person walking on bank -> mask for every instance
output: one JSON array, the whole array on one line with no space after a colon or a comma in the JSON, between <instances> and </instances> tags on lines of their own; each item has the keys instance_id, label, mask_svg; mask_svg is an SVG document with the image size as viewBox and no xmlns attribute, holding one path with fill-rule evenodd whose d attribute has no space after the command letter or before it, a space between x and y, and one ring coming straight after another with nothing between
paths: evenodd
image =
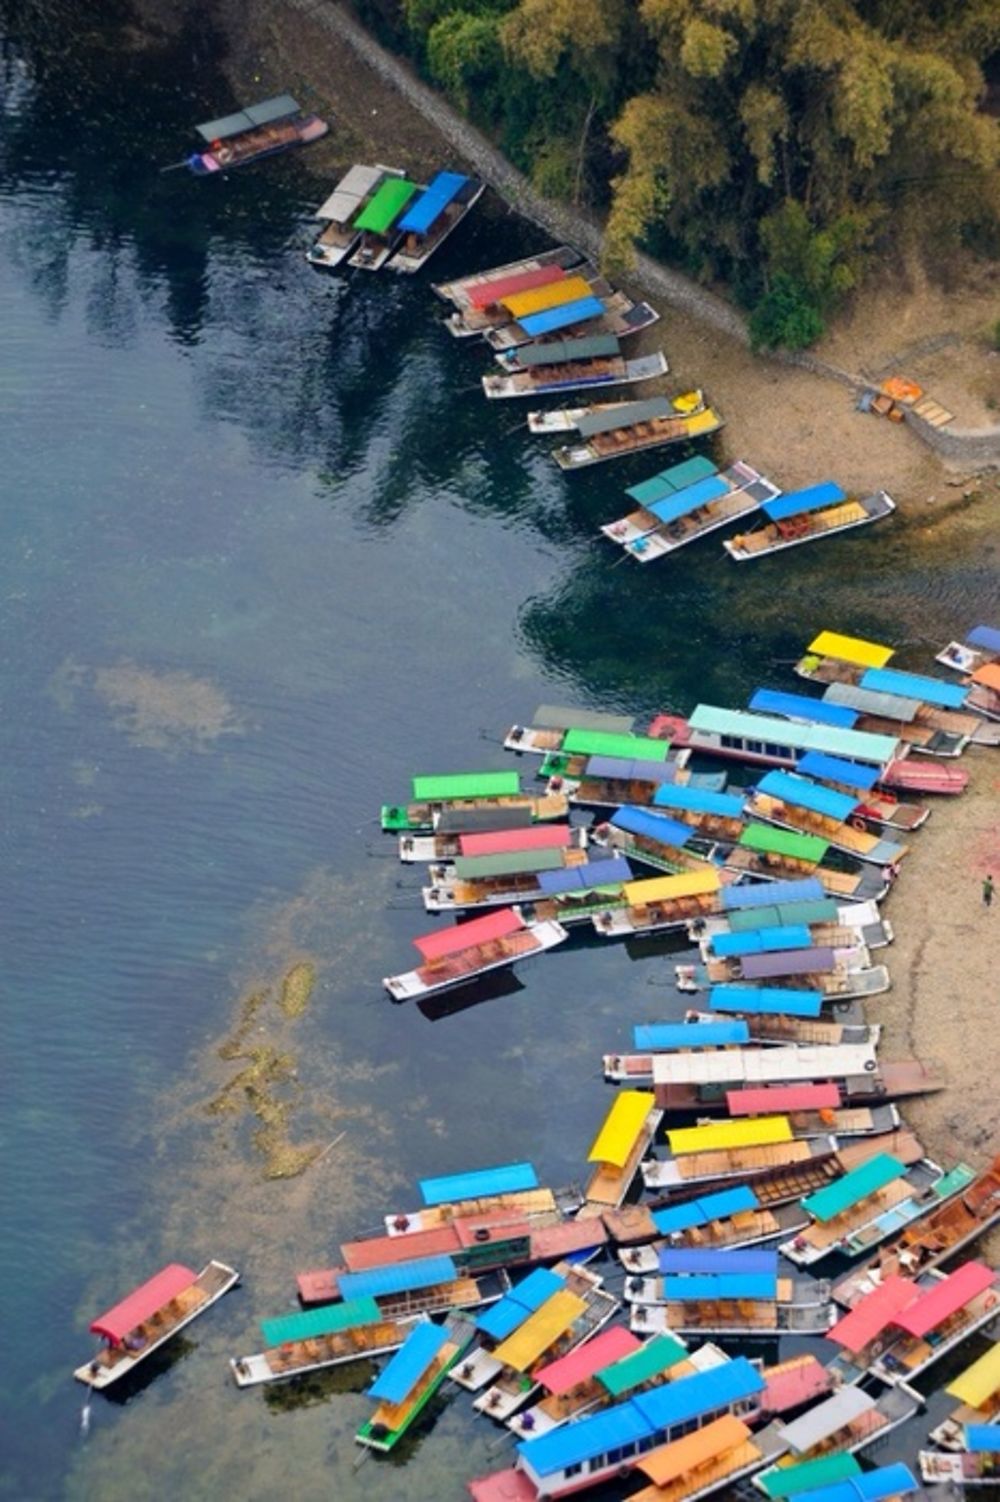
<instances>
[{"instance_id":1,"label":"person walking on bank","mask_svg":"<svg viewBox=\"0 0 1000 1502\"><path fill-rule=\"evenodd\" d=\"M994 890L994 884L992 876L988 874L982 884L982 897L984 906L988 909L991 907Z\"/></svg>"}]
</instances>

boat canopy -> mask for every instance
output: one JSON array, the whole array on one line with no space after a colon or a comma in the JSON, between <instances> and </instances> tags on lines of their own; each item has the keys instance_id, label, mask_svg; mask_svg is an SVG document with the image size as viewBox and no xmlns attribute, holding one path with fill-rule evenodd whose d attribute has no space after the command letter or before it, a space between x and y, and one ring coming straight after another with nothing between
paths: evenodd
<instances>
[{"instance_id":1,"label":"boat canopy","mask_svg":"<svg viewBox=\"0 0 1000 1502\"><path fill-rule=\"evenodd\" d=\"M777 1279L775 1274L725 1274L698 1276L682 1276L666 1275L663 1280L663 1293L666 1300L681 1302L696 1302L726 1300L774 1300L777 1293Z\"/></svg>"},{"instance_id":2,"label":"boat canopy","mask_svg":"<svg viewBox=\"0 0 1000 1502\"><path fill-rule=\"evenodd\" d=\"M797 762L797 770L805 775L825 781L838 783L851 787L860 792L870 791L878 779L877 769L820 752L810 751Z\"/></svg>"},{"instance_id":3,"label":"boat canopy","mask_svg":"<svg viewBox=\"0 0 1000 1502\"><path fill-rule=\"evenodd\" d=\"M551 1394L560 1395L587 1381L608 1366L630 1355L640 1348L640 1342L633 1333L621 1326L612 1326L602 1330L584 1344L534 1373L535 1379Z\"/></svg>"},{"instance_id":4,"label":"boat canopy","mask_svg":"<svg viewBox=\"0 0 1000 1502\"><path fill-rule=\"evenodd\" d=\"M402 1346L391 1358L368 1390L367 1396L395 1406L403 1402L426 1372L449 1340L450 1332L446 1327L423 1320L414 1327Z\"/></svg>"},{"instance_id":5,"label":"boat canopy","mask_svg":"<svg viewBox=\"0 0 1000 1502\"><path fill-rule=\"evenodd\" d=\"M824 692L824 701L836 704L846 704L864 714L911 723L917 719L922 706L918 700L846 683L835 683L828 686Z\"/></svg>"},{"instance_id":6,"label":"boat canopy","mask_svg":"<svg viewBox=\"0 0 1000 1502\"><path fill-rule=\"evenodd\" d=\"M851 1077L866 1073L865 1064L874 1062L874 1049L868 1045L785 1046L701 1054L670 1054L653 1056L653 1077L657 1085L695 1085L753 1083L763 1084ZM891 1176L898 1177L906 1168L891 1159L898 1171ZM832 1184L816 1193L824 1196ZM867 1171L874 1159L861 1166ZM821 1209L826 1207L826 1201L821 1201Z\"/></svg>"},{"instance_id":7,"label":"boat canopy","mask_svg":"<svg viewBox=\"0 0 1000 1502\"><path fill-rule=\"evenodd\" d=\"M802 1199L802 1205L815 1220L824 1223L830 1222L870 1197L890 1183L904 1176L907 1170L904 1164L890 1154L879 1153L851 1170L841 1178Z\"/></svg>"},{"instance_id":8,"label":"boat canopy","mask_svg":"<svg viewBox=\"0 0 1000 1502\"><path fill-rule=\"evenodd\" d=\"M413 797L416 802L435 802L471 798L516 795L520 790L519 774L515 771L497 771L440 775L416 776L412 779Z\"/></svg>"},{"instance_id":9,"label":"boat canopy","mask_svg":"<svg viewBox=\"0 0 1000 1502\"><path fill-rule=\"evenodd\" d=\"M617 1095L588 1154L588 1162L609 1164L618 1168L624 1168L639 1141L655 1103L654 1096L648 1092L625 1090Z\"/></svg>"},{"instance_id":10,"label":"boat canopy","mask_svg":"<svg viewBox=\"0 0 1000 1502\"><path fill-rule=\"evenodd\" d=\"M824 630L810 643L807 651L811 654L847 662L853 665L868 668L884 668L894 654L894 650L884 645Z\"/></svg>"},{"instance_id":11,"label":"boat canopy","mask_svg":"<svg viewBox=\"0 0 1000 1502\"><path fill-rule=\"evenodd\" d=\"M688 1357L688 1350L683 1341L675 1335L661 1333L640 1344L636 1350L596 1373L597 1379L613 1398L637 1388Z\"/></svg>"},{"instance_id":12,"label":"boat canopy","mask_svg":"<svg viewBox=\"0 0 1000 1502\"><path fill-rule=\"evenodd\" d=\"M714 1011L747 1013L753 1015L783 1015L816 1018L821 1014L823 997L820 991L809 989L780 988L733 984L714 985L709 992L710 1008Z\"/></svg>"},{"instance_id":13,"label":"boat canopy","mask_svg":"<svg viewBox=\"0 0 1000 1502\"><path fill-rule=\"evenodd\" d=\"M624 832L636 835L666 846L682 847L694 836L691 826L677 821L666 815L658 814L640 807L624 806L613 815L610 821L611 826Z\"/></svg>"},{"instance_id":14,"label":"boat canopy","mask_svg":"<svg viewBox=\"0 0 1000 1502\"><path fill-rule=\"evenodd\" d=\"M522 850L515 849L491 855L459 856L454 859L455 876L459 881L491 879L518 874L529 874L562 869L564 864L564 852L559 849L544 849Z\"/></svg>"},{"instance_id":15,"label":"boat canopy","mask_svg":"<svg viewBox=\"0 0 1000 1502\"><path fill-rule=\"evenodd\" d=\"M796 1112L839 1108L840 1102L840 1090L836 1084L828 1083L731 1091L726 1094L727 1106L732 1116L754 1115L771 1111Z\"/></svg>"},{"instance_id":16,"label":"boat canopy","mask_svg":"<svg viewBox=\"0 0 1000 1502\"><path fill-rule=\"evenodd\" d=\"M453 1222L401 1235L385 1235L365 1238L341 1244L341 1257L348 1271L361 1271L376 1266L430 1256L449 1255L460 1251L463 1243Z\"/></svg>"},{"instance_id":17,"label":"boat canopy","mask_svg":"<svg viewBox=\"0 0 1000 1502\"><path fill-rule=\"evenodd\" d=\"M847 707L828 703L823 700L803 695L764 688L755 691L749 703L750 711L773 714L810 723L828 724L835 727L851 729L858 718L858 712Z\"/></svg>"},{"instance_id":18,"label":"boat canopy","mask_svg":"<svg viewBox=\"0 0 1000 1502\"><path fill-rule=\"evenodd\" d=\"M654 796L654 806L689 812L741 819L744 806L744 798L739 795L714 791L689 785L663 787Z\"/></svg>"},{"instance_id":19,"label":"boat canopy","mask_svg":"<svg viewBox=\"0 0 1000 1502\"><path fill-rule=\"evenodd\" d=\"M538 882L539 890L548 897L570 892L620 886L630 880L631 870L627 861L623 858L591 860L581 865L560 870L540 873Z\"/></svg>"},{"instance_id":20,"label":"boat canopy","mask_svg":"<svg viewBox=\"0 0 1000 1502\"><path fill-rule=\"evenodd\" d=\"M438 834L485 832L522 828L529 811L526 807L513 805L499 805L491 807L442 808L436 822L435 829Z\"/></svg>"},{"instance_id":21,"label":"boat canopy","mask_svg":"<svg viewBox=\"0 0 1000 1502\"><path fill-rule=\"evenodd\" d=\"M677 772L676 763L664 761L656 762L600 755L589 757L586 766L586 776L591 779L641 783L658 785L672 782Z\"/></svg>"},{"instance_id":22,"label":"boat canopy","mask_svg":"<svg viewBox=\"0 0 1000 1502\"><path fill-rule=\"evenodd\" d=\"M839 1451L790 1466L776 1466L765 1472L759 1479L759 1484L771 1502L783 1502L787 1498L861 1474L861 1468L855 1456L849 1452Z\"/></svg>"},{"instance_id":23,"label":"boat canopy","mask_svg":"<svg viewBox=\"0 0 1000 1502\"><path fill-rule=\"evenodd\" d=\"M412 1290L434 1287L456 1281L459 1275L451 1256L438 1256L382 1266L354 1273L341 1274L338 1279L339 1290L345 1299L370 1295L375 1298Z\"/></svg>"},{"instance_id":24,"label":"boat canopy","mask_svg":"<svg viewBox=\"0 0 1000 1502\"><path fill-rule=\"evenodd\" d=\"M466 295L471 309L481 311L491 306L501 305L504 299L514 294L568 279L566 270L561 266L551 264L532 267L501 277L488 280L470 288Z\"/></svg>"},{"instance_id":25,"label":"boat canopy","mask_svg":"<svg viewBox=\"0 0 1000 1502\"><path fill-rule=\"evenodd\" d=\"M862 675L861 687L914 699L937 706L957 710L964 706L968 690L963 686L946 682L932 677L889 669L869 669Z\"/></svg>"},{"instance_id":26,"label":"boat canopy","mask_svg":"<svg viewBox=\"0 0 1000 1502\"><path fill-rule=\"evenodd\" d=\"M541 1307L554 1294L565 1287L565 1279L548 1268L537 1268L517 1284L499 1301L479 1316L476 1322L479 1329L488 1336L498 1340L506 1337L524 1321L530 1313Z\"/></svg>"},{"instance_id":27,"label":"boat canopy","mask_svg":"<svg viewBox=\"0 0 1000 1502\"><path fill-rule=\"evenodd\" d=\"M650 504L648 508L651 514L655 516L661 525L668 525L692 513L701 507L730 493L732 487L721 475L713 475L704 478L678 492Z\"/></svg>"},{"instance_id":28,"label":"boat canopy","mask_svg":"<svg viewBox=\"0 0 1000 1502\"><path fill-rule=\"evenodd\" d=\"M652 1219L659 1233L665 1236L759 1208L759 1201L753 1190L747 1185L739 1185L725 1190L652 1212Z\"/></svg>"},{"instance_id":29,"label":"boat canopy","mask_svg":"<svg viewBox=\"0 0 1000 1502\"><path fill-rule=\"evenodd\" d=\"M315 211L315 219L346 225L367 196L377 185L385 175L385 168L355 165L344 176L330 195Z\"/></svg>"},{"instance_id":30,"label":"boat canopy","mask_svg":"<svg viewBox=\"0 0 1000 1502\"><path fill-rule=\"evenodd\" d=\"M265 1342L270 1347L336 1334L345 1330L384 1321L384 1316L374 1298L370 1295L323 1306L318 1308L261 1320L261 1328Z\"/></svg>"},{"instance_id":31,"label":"boat canopy","mask_svg":"<svg viewBox=\"0 0 1000 1502\"><path fill-rule=\"evenodd\" d=\"M908 1305L914 1301L917 1291L913 1282L897 1275L887 1275L871 1292L862 1297L849 1313L836 1322L829 1332L829 1338L854 1355L862 1351L895 1321L896 1316Z\"/></svg>"},{"instance_id":32,"label":"boat canopy","mask_svg":"<svg viewBox=\"0 0 1000 1502\"><path fill-rule=\"evenodd\" d=\"M833 948L813 946L807 948L773 953L763 953L747 955L741 960L741 968L744 979L749 980L767 979L799 975L831 974L837 968Z\"/></svg>"},{"instance_id":33,"label":"boat canopy","mask_svg":"<svg viewBox=\"0 0 1000 1502\"><path fill-rule=\"evenodd\" d=\"M466 175L448 171L439 171L416 202L412 203L397 226L398 230L405 233L424 234L432 228L438 218L462 193L471 180Z\"/></svg>"},{"instance_id":34,"label":"boat canopy","mask_svg":"<svg viewBox=\"0 0 1000 1502\"><path fill-rule=\"evenodd\" d=\"M830 847L828 842L814 835L783 829L770 825L750 823L741 834L738 843L742 847L761 853L772 854L813 864L820 863Z\"/></svg>"},{"instance_id":35,"label":"boat canopy","mask_svg":"<svg viewBox=\"0 0 1000 1502\"><path fill-rule=\"evenodd\" d=\"M772 927L805 926L838 921L840 909L835 899L826 897L818 900L781 903L734 911L726 916L732 933L744 933Z\"/></svg>"},{"instance_id":36,"label":"boat canopy","mask_svg":"<svg viewBox=\"0 0 1000 1502\"><path fill-rule=\"evenodd\" d=\"M972 1261L964 1264L939 1282L930 1291L923 1293L897 1315L894 1322L897 1327L916 1338L927 1336L945 1320L963 1308L977 1295L994 1286L997 1276L994 1270L979 1262Z\"/></svg>"},{"instance_id":37,"label":"boat canopy","mask_svg":"<svg viewBox=\"0 0 1000 1502\"><path fill-rule=\"evenodd\" d=\"M700 704L688 720L691 730L802 751L816 750L882 765L893 759L898 750L898 738L826 726L797 724L793 722Z\"/></svg>"},{"instance_id":38,"label":"boat canopy","mask_svg":"<svg viewBox=\"0 0 1000 1502\"><path fill-rule=\"evenodd\" d=\"M519 321L525 316L531 316L592 296L592 285L586 278L577 272L562 279L548 282L532 288L506 295L501 299L504 307L515 321Z\"/></svg>"},{"instance_id":39,"label":"boat canopy","mask_svg":"<svg viewBox=\"0 0 1000 1502\"><path fill-rule=\"evenodd\" d=\"M682 490L698 481L716 474L719 468L705 456L695 456L690 459L682 461L627 489L625 494L644 507Z\"/></svg>"},{"instance_id":40,"label":"boat canopy","mask_svg":"<svg viewBox=\"0 0 1000 1502\"><path fill-rule=\"evenodd\" d=\"M838 504L848 499L846 493L836 482L829 481L795 491L788 492L764 502L762 508L772 522L776 522Z\"/></svg>"},{"instance_id":41,"label":"boat canopy","mask_svg":"<svg viewBox=\"0 0 1000 1502\"><path fill-rule=\"evenodd\" d=\"M968 1453L995 1453L1000 1452L1000 1428L993 1424L982 1424L970 1425L964 1425L965 1448Z\"/></svg>"},{"instance_id":42,"label":"boat canopy","mask_svg":"<svg viewBox=\"0 0 1000 1502\"><path fill-rule=\"evenodd\" d=\"M520 319L517 324L532 340L601 316L605 311L605 304L597 296L586 296Z\"/></svg>"},{"instance_id":43,"label":"boat canopy","mask_svg":"<svg viewBox=\"0 0 1000 1502\"><path fill-rule=\"evenodd\" d=\"M725 1414L677 1440L659 1447L638 1459L636 1465L651 1481L657 1490L667 1490L673 1482L685 1480L696 1486L700 1469L722 1462L727 1457L746 1448L745 1464L749 1466L760 1458L760 1451L750 1443L751 1435L747 1426L733 1414ZM717 1480L714 1470L706 1473Z\"/></svg>"},{"instance_id":44,"label":"boat canopy","mask_svg":"<svg viewBox=\"0 0 1000 1502\"><path fill-rule=\"evenodd\" d=\"M803 925L754 928L748 932L733 932L714 934L709 941L712 954L719 957L736 957L807 948L811 946L812 940L810 929Z\"/></svg>"},{"instance_id":45,"label":"boat canopy","mask_svg":"<svg viewBox=\"0 0 1000 1502\"><path fill-rule=\"evenodd\" d=\"M794 1454L802 1454L829 1439L849 1424L876 1407L876 1399L857 1386L845 1386L805 1414L789 1423L779 1425L780 1437Z\"/></svg>"},{"instance_id":46,"label":"boat canopy","mask_svg":"<svg viewBox=\"0 0 1000 1502\"><path fill-rule=\"evenodd\" d=\"M721 878L716 868L709 867L703 872L685 872L680 874L628 882L623 889L626 901L630 907L643 907L653 903L664 903L687 897L712 894L718 892L721 886Z\"/></svg>"},{"instance_id":47,"label":"boat canopy","mask_svg":"<svg viewBox=\"0 0 1000 1502\"><path fill-rule=\"evenodd\" d=\"M567 731L575 729L602 731L606 733L630 735L635 722L634 716L619 715L577 708L551 705L539 705L530 723L536 728Z\"/></svg>"},{"instance_id":48,"label":"boat canopy","mask_svg":"<svg viewBox=\"0 0 1000 1502\"><path fill-rule=\"evenodd\" d=\"M134 1290L121 1301L91 1322L90 1331L117 1346L127 1334L143 1323L172 1300L195 1284L199 1274L183 1265L174 1263L166 1266Z\"/></svg>"},{"instance_id":49,"label":"boat canopy","mask_svg":"<svg viewBox=\"0 0 1000 1502\"><path fill-rule=\"evenodd\" d=\"M491 1353L495 1360L517 1372L527 1372L586 1311L587 1305L583 1298L567 1289L562 1289L553 1294L545 1303L527 1317L522 1324Z\"/></svg>"},{"instance_id":50,"label":"boat canopy","mask_svg":"<svg viewBox=\"0 0 1000 1502\"><path fill-rule=\"evenodd\" d=\"M663 1248L658 1250L658 1267L661 1272L678 1275L757 1274L768 1274L775 1278L778 1270L778 1252L769 1249Z\"/></svg>"},{"instance_id":51,"label":"boat canopy","mask_svg":"<svg viewBox=\"0 0 1000 1502\"><path fill-rule=\"evenodd\" d=\"M548 849L560 850L570 847L573 832L568 825L530 825L512 830L462 834L459 840L460 855L469 858L531 850Z\"/></svg>"},{"instance_id":52,"label":"boat canopy","mask_svg":"<svg viewBox=\"0 0 1000 1502\"><path fill-rule=\"evenodd\" d=\"M436 1206L469 1199L477 1199L532 1190L539 1186L538 1175L530 1162L514 1162L494 1167L420 1180L418 1185L423 1202L427 1206Z\"/></svg>"},{"instance_id":53,"label":"boat canopy","mask_svg":"<svg viewBox=\"0 0 1000 1502\"><path fill-rule=\"evenodd\" d=\"M582 437L586 438L651 421L674 417L678 415L670 401L665 396L638 401L611 404L608 408L592 408L579 419L577 427Z\"/></svg>"},{"instance_id":54,"label":"boat canopy","mask_svg":"<svg viewBox=\"0 0 1000 1502\"><path fill-rule=\"evenodd\" d=\"M766 1393L762 1407L767 1414L776 1415L802 1409L803 1405L830 1391L832 1386L832 1376L828 1370L815 1356L808 1355L792 1358L768 1370L766 1378Z\"/></svg>"},{"instance_id":55,"label":"boat canopy","mask_svg":"<svg viewBox=\"0 0 1000 1502\"><path fill-rule=\"evenodd\" d=\"M733 1020L698 1022L658 1023L633 1026L633 1041L635 1048L641 1051L670 1051L678 1049L729 1046L749 1042L749 1028L745 1020Z\"/></svg>"},{"instance_id":56,"label":"boat canopy","mask_svg":"<svg viewBox=\"0 0 1000 1502\"><path fill-rule=\"evenodd\" d=\"M381 184L356 220L353 228L382 236L390 229L408 203L419 190L417 185L404 178L393 178L387 179Z\"/></svg>"},{"instance_id":57,"label":"boat canopy","mask_svg":"<svg viewBox=\"0 0 1000 1502\"><path fill-rule=\"evenodd\" d=\"M1000 630L986 625L976 625L967 635L965 639L968 645L992 652L1000 653Z\"/></svg>"},{"instance_id":58,"label":"boat canopy","mask_svg":"<svg viewBox=\"0 0 1000 1502\"><path fill-rule=\"evenodd\" d=\"M780 1143L792 1140L793 1133L787 1116L773 1115L746 1121L721 1121L698 1126L672 1129L667 1132L668 1147L674 1156L729 1150Z\"/></svg>"},{"instance_id":59,"label":"boat canopy","mask_svg":"<svg viewBox=\"0 0 1000 1502\"><path fill-rule=\"evenodd\" d=\"M511 351L511 362L521 367L541 367L575 361L614 357L620 353L620 341L614 334L597 334L522 346Z\"/></svg>"},{"instance_id":60,"label":"boat canopy","mask_svg":"<svg viewBox=\"0 0 1000 1502\"><path fill-rule=\"evenodd\" d=\"M224 140L245 132L301 113L301 107L290 94L283 94L229 115L206 122L195 127L196 133L207 143Z\"/></svg>"},{"instance_id":61,"label":"boat canopy","mask_svg":"<svg viewBox=\"0 0 1000 1502\"><path fill-rule=\"evenodd\" d=\"M991 661L976 669L971 675L971 683L990 689L1000 694L1000 664Z\"/></svg>"},{"instance_id":62,"label":"boat canopy","mask_svg":"<svg viewBox=\"0 0 1000 1502\"><path fill-rule=\"evenodd\" d=\"M425 961L436 960L468 949L487 942L508 936L523 929L525 925L520 915L512 909L508 908L479 917L446 930L439 930L412 941Z\"/></svg>"},{"instance_id":63,"label":"boat canopy","mask_svg":"<svg viewBox=\"0 0 1000 1502\"><path fill-rule=\"evenodd\" d=\"M669 740L658 738L610 733L606 731L581 728L573 728L567 731L561 749L564 755L601 756L651 762L665 762L669 752Z\"/></svg>"},{"instance_id":64,"label":"boat canopy","mask_svg":"<svg viewBox=\"0 0 1000 1502\"><path fill-rule=\"evenodd\" d=\"M993 1344L986 1353L968 1367L947 1386L946 1391L962 1403L979 1410L1000 1388L1000 1342Z\"/></svg>"},{"instance_id":65,"label":"boat canopy","mask_svg":"<svg viewBox=\"0 0 1000 1502\"><path fill-rule=\"evenodd\" d=\"M727 912L738 911L795 903L826 900L825 891L819 878L812 877L766 883L742 883L727 887L723 896L723 905Z\"/></svg>"},{"instance_id":66,"label":"boat canopy","mask_svg":"<svg viewBox=\"0 0 1000 1502\"><path fill-rule=\"evenodd\" d=\"M906 1464L899 1462L820 1488L799 1494L798 1502L882 1502L886 1499L920 1491L918 1483Z\"/></svg>"}]
</instances>

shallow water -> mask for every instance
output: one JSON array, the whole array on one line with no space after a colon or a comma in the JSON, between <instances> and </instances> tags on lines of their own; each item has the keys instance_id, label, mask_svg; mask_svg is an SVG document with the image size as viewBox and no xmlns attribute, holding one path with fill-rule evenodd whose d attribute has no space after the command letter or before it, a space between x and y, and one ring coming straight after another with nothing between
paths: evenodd
<instances>
[{"instance_id":1,"label":"shallow water","mask_svg":"<svg viewBox=\"0 0 1000 1502\"><path fill-rule=\"evenodd\" d=\"M4 828L2 1095L6 1209L1 1261L4 1437L0 1492L11 1497L274 1497L289 1481L298 1497L457 1499L465 1477L496 1465L510 1450L461 1400L444 1404L394 1462L357 1464L352 1432L369 1410L354 1373L295 1408L231 1387L225 1358L257 1348L257 1320L291 1304L296 1269L329 1263L339 1240L412 1203L417 1176L529 1156L548 1182L579 1178L587 1144L611 1097L598 1078L599 1054L626 1041L631 1022L680 1012L658 947L634 953L584 937L502 985L432 1015L387 1003L379 977L408 965L409 939L432 925L419 908L418 874L399 869L377 827L378 804L404 795L412 772L504 765L497 737L542 700L578 701L643 714L704 699L736 703L824 623L907 639L919 650L990 605L990 569L942 556L902 522L743 572L710 543L661 568L622 568L594 534L653 460L564 478L508 406L486 405L477 390L484 352L448 339L425 278L316 276L302 259L310 207L328 192L303 155L210 183L156 170L186 150L188 126L231 102L203 36L160 52L117 5L84 20L74 5L0 3L5 77L0 156L0 413ZM68 1374L90 1349L87 1320L159 1263L218 1256L242 1268L243 1283L121 1403L97 1398L81 1433L82 1392ZM249 1119L205 1112L240 1066L217 1056L247 993L269 988L253 1037L293 1056L290 1134L296 1144L335 1145L298 1179L265 1182ZM537 233L487 204L437 258L438 277L519 255L540 243ZM317 988L303 1017L283 1018L274 996L297 960L317 966Z\"/></svg>"}]
</instances>

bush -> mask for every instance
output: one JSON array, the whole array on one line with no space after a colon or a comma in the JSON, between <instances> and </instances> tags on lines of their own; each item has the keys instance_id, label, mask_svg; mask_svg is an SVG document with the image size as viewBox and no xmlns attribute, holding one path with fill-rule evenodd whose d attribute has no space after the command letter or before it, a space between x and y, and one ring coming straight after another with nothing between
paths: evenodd
<instances>
[{"instance_id":1,"label":"bush","mask_svg":"<svg viewBox=\"0 0 1000 1502\"><path fill-rule=\"evenodd\" d=\"M825 324L822 316L807 290L786 272L777 272L772 279L771 286L753 310L749 323L752 348L756 350L782 347L793 350L803 349L816 342L825 333Z\"/></svg>"},{"instance_id":2,"label":"bush","mask_svg":"<svg viewBox=\"0 0 1000 1502\"><path fill-rule=\"evenodd\" d=\"M992 341L994 349L1000 352L1000 318L994 324L992 330Z\"/></svg>"}]
</instances>

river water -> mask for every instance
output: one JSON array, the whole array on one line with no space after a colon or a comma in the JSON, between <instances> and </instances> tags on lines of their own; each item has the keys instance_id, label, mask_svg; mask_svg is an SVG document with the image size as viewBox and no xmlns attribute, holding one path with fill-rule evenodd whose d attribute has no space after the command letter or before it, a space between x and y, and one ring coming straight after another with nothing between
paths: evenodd
<instances>
[{"instance_id":1,"label":"river water","mask_svg":"<svg viewBox=\"0 0 1000 1502\"><path fill-rule=\"evenodd\" d=\"M96 6L0 3L4 75L0 173L0 416L4 826L2 1066L2 1495L14 1498L276 1497L447 1500L510 1451L464 1400L444 1402L392 1462L357 1465L352 1433L369 1410L358 1371L271 1398L231 1386L225 1358L259 1348L259 1318L292 1306L296 1269L330 1264L340 1240L413 1203L417 1176L526 1156L551 1183L580 1178L587 1144L611 1098L599 1077L600 1053L626 1043L632 1022L680 1013L660 946L632 952L581 936L519 976L443 1009L392 1007L378 981L409 964L409 939L432 925L377 827L378 804L405 796L412 772L504 766L498 735L546 699L646 714L703 700L737 704L822 625L933 641L989 601L989 572L933 553L902 522L743 572L710 543L658 568L620 567L594 532L654 461L563 477L511 407L486 404L477 390L485 353L448 337L426 278L318 276L303 261L310 207L329 191L303 154L215 182L157 170L186 152L190 124L232 103L204 37L154 45L121 3ZM164 1261L235 1263L244 1282L120 1402L97 1399L87 1414L70 1370L89 1353L88 1319ZM247 1044L282 1054L290 1141L331 1147L298 1178L266 1180L251 1121L225 1087L242 1066L217 1052L257 993ZM488 202L437 259L440 277L514 257L540 245L539 234ZM317 985L305 1014L288 1020L275 1001L283 974L297 961L315 966Z\"/></svg>"}]
</instances>

